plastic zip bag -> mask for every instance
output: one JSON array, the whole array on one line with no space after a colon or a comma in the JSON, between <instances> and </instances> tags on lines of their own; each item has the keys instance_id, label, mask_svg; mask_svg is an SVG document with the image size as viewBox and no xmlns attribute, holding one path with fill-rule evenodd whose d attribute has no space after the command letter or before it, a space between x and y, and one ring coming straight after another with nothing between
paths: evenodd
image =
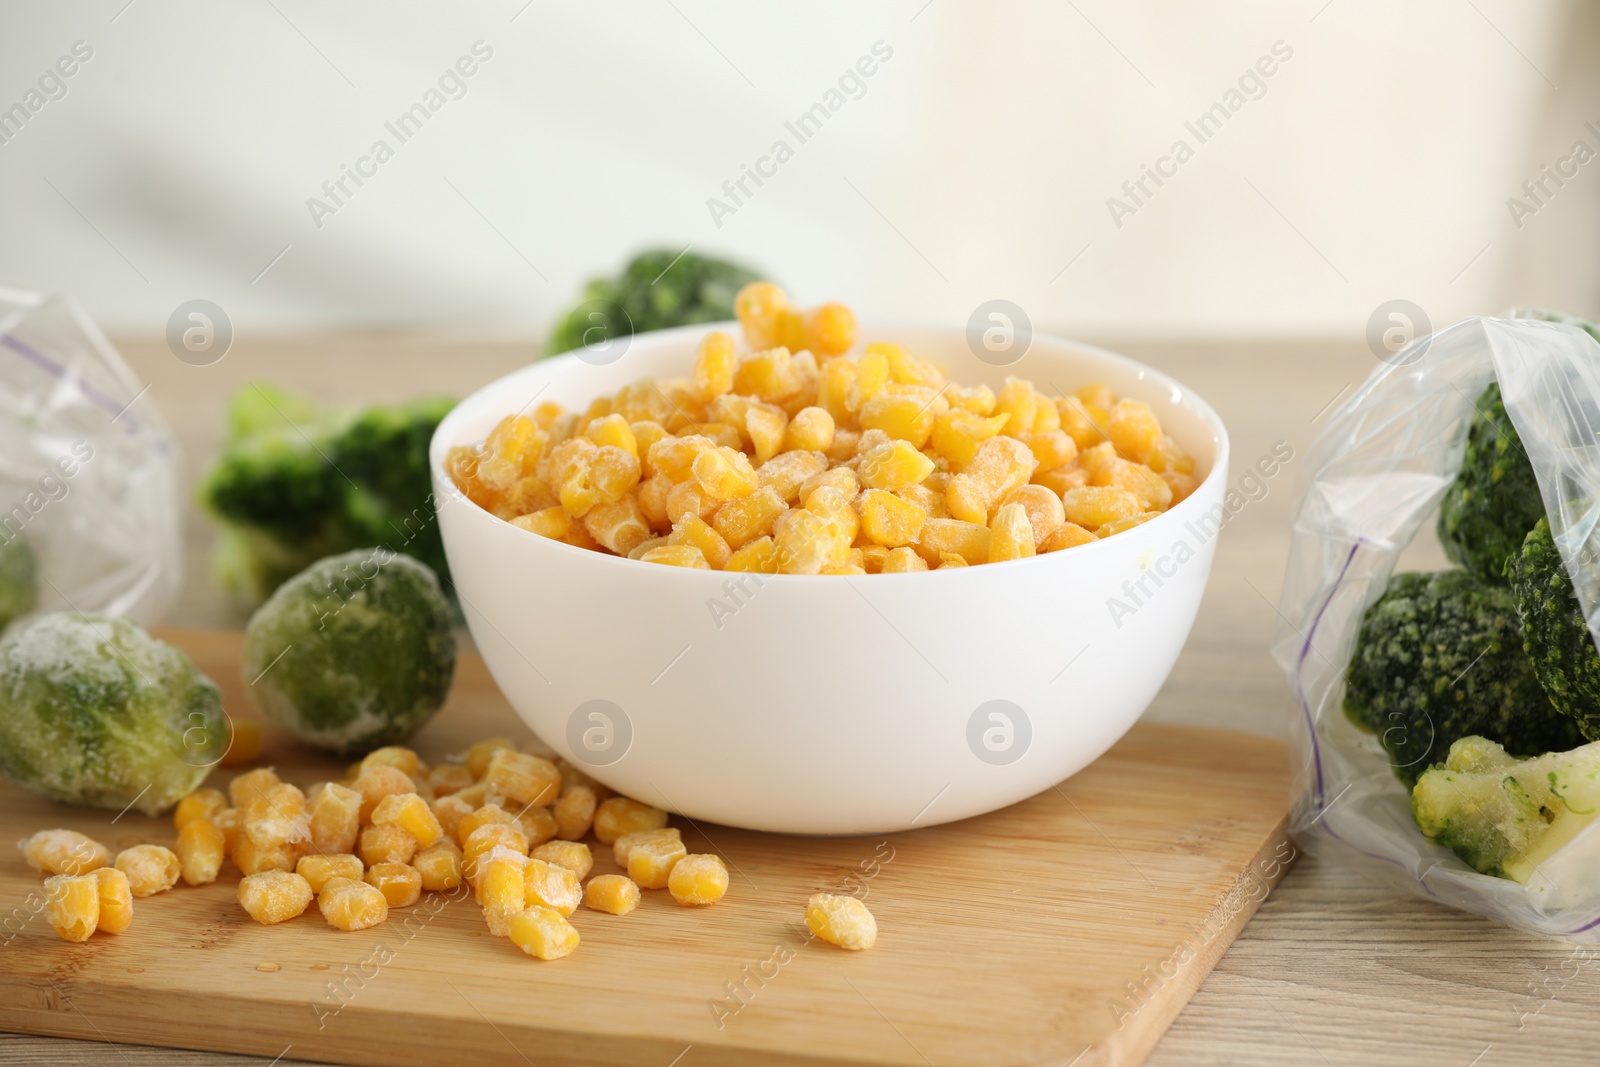
<instances>
[{"instance_id":1,"label":"plastic zip bag","mask_svg":"<svg viewBox=\"0 0 1600 1067\"><path fill-rule=\"evenodd\" d=\"M1307 850L1350 865L1403 890L1545 935L1600 943L1600 819L1539 866L1541 876L1525 884L1476 872L1448 850L1425 839L1411 818L1410 797L1375 738L1357 728L1343 713L1344 680L1364 612L1383 592L1401 553L1423 523L1434 519L1438 504L1463 462L1466 426L1482 391L1497 378L1506 408L1535 470L1554 538L1570 573L1591 634L1600 646L1600 574L1572 562L1600 554L1600 343L1567 322L1520 318L1473 318L1411 343L1380 367L1330 418L1302 460L1300 489L1273 653L1287 675L1296 704L1290 734L1292 773L1291 831Z\"/></svg>"},{"instance_id":2,"label":"plastic zip bag","mask_svg":"<svg viewBox=\"0 0 1600 1067\"><path fill-rule=\"evenodd\" d=\"M37 563L37 611L71 610L129 616L146 625L156 620L176 598L182 575L180 460L177 444L147 392L87 314L68 299L0 288L0 541L25 540Z\"/></svg>"}]
</instances>

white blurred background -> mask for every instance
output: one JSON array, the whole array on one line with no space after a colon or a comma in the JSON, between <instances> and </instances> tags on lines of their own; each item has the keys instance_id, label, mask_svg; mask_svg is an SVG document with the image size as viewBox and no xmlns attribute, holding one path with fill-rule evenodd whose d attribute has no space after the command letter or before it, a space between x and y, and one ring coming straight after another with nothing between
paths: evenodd
<instances>
[{"instance_id":1,"label":"white blurred background","mask_svg":"<svg viewBox=\"0 0 1600 1067\"><path fill-rule=\"evenodd\" d=\"M1359 336L1374 306L1398 296L1420 303L1436 324L1526 301L1600 313L1600 162L1584 166L1535 206L1521 188L1583 141L1600 152L1600 8L1567 0L1235 0L1206 4L940 0L759 6L723 0L639 0L615 4L506 0L470 5L284 0L7 3L0 52L0 109L19 103L78 41L93 55L0 146L0 283L71 293L114 333L158 334L179 302L204 297L227 309L241 337L388 325L485 337L540 337L586 279L650 245L732 255L766 269L804 302L841 297L869 316L964 321L975 304L998 295L1020 303L1040 326L1096 337ZM1293 56L1119 228L1106 201L1189 133L1186 128L1279 41ZM880 40L893 54L805 145L785 129ZM385 129L480 40L493 54L406 144ZM706 202L782 137L795 156L718 227ZM383 138L395 154L318 227L306 202ZM1514 195L1539 209L1516 222L1507 203Z\"/></svg>"}]
</instances>

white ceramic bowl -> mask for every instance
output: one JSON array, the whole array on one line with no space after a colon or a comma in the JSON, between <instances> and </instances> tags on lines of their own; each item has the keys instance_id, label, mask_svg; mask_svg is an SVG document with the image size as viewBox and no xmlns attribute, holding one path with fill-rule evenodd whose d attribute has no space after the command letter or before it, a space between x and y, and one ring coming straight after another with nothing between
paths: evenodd
<instances>
[{"instance_id":1,"label":"white ceramic bowl","mask_svg":"<svg viewBox=\"0 0 1600 1067\"><path fill-rule=\"evenodd\" d=\"M520 530L471 504L445 476L443 462L450 447L479 442L502 416L549 399L574 409L641 377L685 377L706 325L634 336L619 360L595 367L570 354L532 364L477 391L448 414L431 441L431 462L444 544L466 619L489 668L508 700L541 738L609 787L688 817L754 829L813 834L878 833L941 823L991 811L1048 788L1089 764L1122 736L1157 694L1185 642L1207 581L1225 487L1228 447L1224 426L1206 402L1170 378L1118 355L1077 343L1037 335L1020 363L998 368L977 360L959 328L885 327L862 330L864 340L893 340L943 365L957 382L999 385L1011 373L1059 393L1095 380L1152 405L1164 426L1195 459L1202 484L1192 496L1157 519L1100 542L1025 560L924 573L855 576L748 576L653 565L577 548Z\"/></svg>"}]
</instances>

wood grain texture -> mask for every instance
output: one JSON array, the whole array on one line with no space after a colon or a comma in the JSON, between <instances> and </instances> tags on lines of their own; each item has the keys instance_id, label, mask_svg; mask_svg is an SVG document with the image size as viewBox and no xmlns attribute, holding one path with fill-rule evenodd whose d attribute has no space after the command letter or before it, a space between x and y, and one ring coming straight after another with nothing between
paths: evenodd
<instances>
[{"instance_id":1,"label":"wood grain texture","mask_svg":"<svg viewBox=\"0 0 1600 1067\"><path fill-rule=\"evenodd\" d=\"M486 931L479 909L464 894L430 896L368 932L336 933L314 912L269 928L252 923L236 903L237 871L209 887L181 887L137 902L131 929L77 946L60 941L37 910L39 879L15 853L0 862L0 900L16 901L0 952L0 1027L66 1036L277 1055L287 1045L308 1059L365 1064L452 1064L465 1048L536 1051L540 1065L667 1063L688 1048L685 1065L1139 1064L1287 866L1285 751L1278 741L1194 727L1141 725L1096 764L1060 786L991 816L880 838L791 838L679 821L691 852L717 851L733 871L729 897L709 910L684 909L657 891L625 918L581 910L572 918L584 940L573 957L541 964ZM450 701L416 741L430 762L488 736L529 737L475 655L464 657ZM39 828L67 824L117 849L141 841L171 844L168 820L65 809L7 786L0 790L0 838L16 840ZM802 920L805 899L815 891L864 893L881 926L877 947L856 955L808 939ZM226 708L246 709L237 632L179 631L165 634L223 686ZM301 786L341 775L340 762L304 753L275 731L264 761ZM597 847L597 873L615 870L607 849Z\"/></svg>"}]
</instances>

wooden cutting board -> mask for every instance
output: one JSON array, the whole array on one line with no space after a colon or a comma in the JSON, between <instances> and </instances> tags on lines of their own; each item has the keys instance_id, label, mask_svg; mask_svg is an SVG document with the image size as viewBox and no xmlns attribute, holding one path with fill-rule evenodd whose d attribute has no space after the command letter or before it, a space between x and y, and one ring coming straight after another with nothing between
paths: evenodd
<instances>
[{"instance_id":1,"label":"wooden cutting board","mask_svg":"<svg viewBox=\"0 0 1600 1067\"><path fill-rule=\"evenodd\" d=\"M1069 781L1003 811L945 826L874 838L791 838L676 820L690 850L721 853L733 873L727 898L709 910L684 909L655 891L628 917L576 912L582 944L572 957L537 962L489 934L473 901L432 895L371 931L337 933L315 911L272 928L252 923L235 902L237 871L204 888L183 887L137 902L130 930L77 945L59 940L40 911L40 879L14 850L0 853L0 1029L106 1041L230 1051L349 1064L530 1063L545 1067L588 1065L1097 1065L1141 1062L1295 855L1286 833L1287 761L1283 744L1233 732L1141 724L1099 761ZM476 656L463 656L449 704L416 740L425 759L438 760L486 736L528 737ZM142 842L173 843L168 820L66 808L0 784L0 840L15 841L42 827L75 827L115 849ZM807 938L803 904L816 891L854 892L865 897L880 923L876 948L853 954ZM230 714L252 715L238 678L240 634L168 633L223 687ZM301 786L340 776L341 764L304 753L270 731L264 761ZM596 846L596 874L614 870L609 848ZM218 770L209 784L223 785L235 771Z\"/></svg>"}]
</instances>

